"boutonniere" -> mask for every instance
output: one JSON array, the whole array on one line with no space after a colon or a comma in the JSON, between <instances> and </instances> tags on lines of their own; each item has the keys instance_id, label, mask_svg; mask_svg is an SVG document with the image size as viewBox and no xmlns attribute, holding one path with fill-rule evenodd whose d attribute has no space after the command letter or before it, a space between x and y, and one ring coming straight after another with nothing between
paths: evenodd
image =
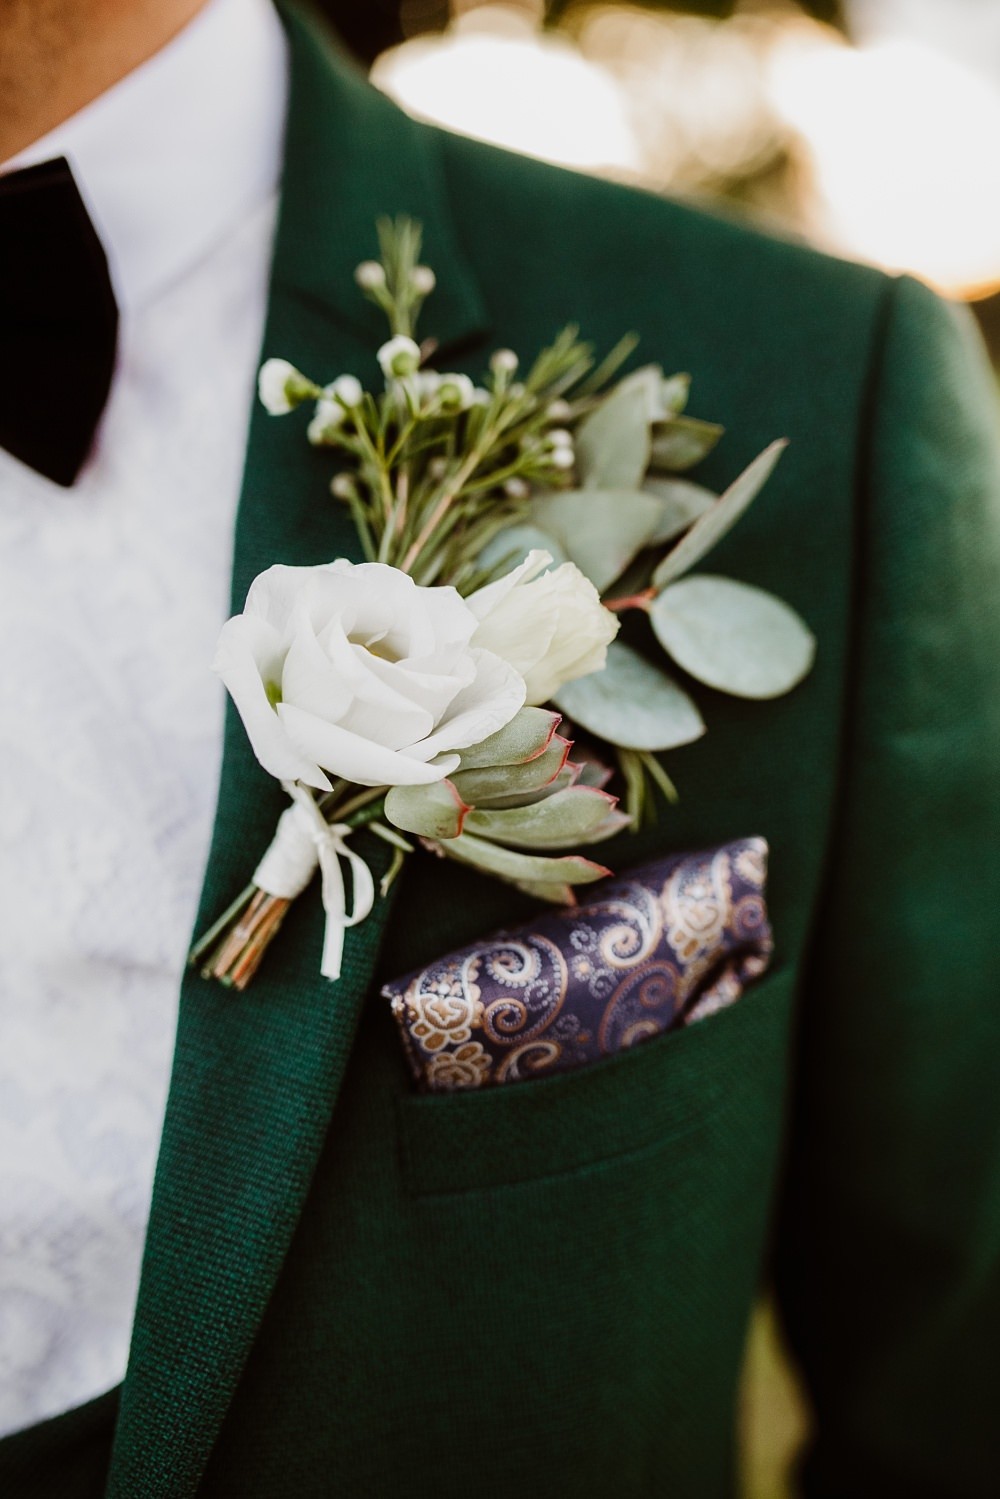
<instances>
[{"instance_id":1,"label":"boutonniere","mask_svg":"<svg viewBox=\"0 0 1000 1499\"><path fill-rule=\"evenodd\" d=\"M327 921L321 973L339 978L345 928L364 919L418 847L479 869L549 902L572 903L574 890L610 872L583 852L646 816L654 788L677 795L657 755L702 736L706 727L693 698L658 658L665 655L693 680L744 698L770 699L791 690L811 668L816 642L799 616L775 597L734 579L690 572L743 515L771 474L785 444L773 443L719 496L684 477L719 441L721 427L685 414L690 380L650 365L619 377L638 340L627 336L600 364L574 327L564 330L523 373L512 350L494 352L483 381L433 369L434 342L415 341L417 318L435 277L420 261L420 226L401 218L379 223L381 259L358 266L357 285L387 316L390 337L376 353L384 385L375 393L347 373L322 386L283 360L268 360L259 373L260 400L275 416L312 402L308 439L340 461L330 486L333 502L348 505L367 561L270 567L252 582L243 612L224 625L213 665L234 699L258 761L283 784L291 802L247 888L190 954L204 974L241 989L250 981L290 905L319 870ZM351 839L364 826L391 845L394 857L379 890ZM631 610L647 616L650 628L643 650L616 639L623 614ZM617 774L624 789L624 808L609 788Z\"/></svg>"}]
</instances>

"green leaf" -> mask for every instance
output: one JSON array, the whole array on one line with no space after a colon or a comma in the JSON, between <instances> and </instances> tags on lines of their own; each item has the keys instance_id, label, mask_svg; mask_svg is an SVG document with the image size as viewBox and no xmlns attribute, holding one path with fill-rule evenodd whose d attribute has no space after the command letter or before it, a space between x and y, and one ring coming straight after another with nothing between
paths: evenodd
<instances>
[{"instance_id":1,"label":"green leaf","mask_svg":"<svg viewBox=\"0 0 1000 1499\"><path fill-rule=\"evenodd\" d=\"M686 373L679 373L665 379L660 388L660 401L664 417L676 416L683 412L688 402L692 377Z\"/></svg>"},{"instance_id":2,"label":"green leaf","mask_svg":"<svg viewBox=\"0 0 1000 1499\"><path fill-rule=\"evenodd\" d=\"M706 729L694 701L664 672L618 640L609 645L605 669L564 685L556 696L557 705L575 722L607 742L628 748L648 750L664 750L695 741Z\"/></svg>"},{"instance_id":3,"label":"green leaf","mask_svg":"<svg viewBox=\"0 0 1000 1499\"><path fill-rule=\"evenodd\" d=\"M583 486L589 489L638 490L649 463L650 455L650 426L649 393L646 381L631 378L621 383L590 413L580 422L575 431L576 457Z\"/></svg>"},{"instance_id":4,"label":"green leaf","mask_svg":"<svg viewBox=\"0 0 1000 1499\"><path fill-rule=\"evenodd\" d=\"M423 837L438 839L452 839L460 835L469 809L450 780L445 780L440 782L416 786L393 786L387 793L384 806L386 818L398 828Z\"/></svg>"},{"instance_id":5,"label":"green leaf","mask_svg":"<svg viewBox=\"0 0 1000 1499\"><path fill-rule=\"evenodd\" d=\"M517 888L534 899L546 901L559 906L571 907L577 903L573 888L567 883L554 881L550 883L538 881L517 880L513 882Z\"/></svg>"},{"instance_id":6,"label":"green leaf","mask_svg":"<svg viewBox=\"0 0 1000 1499\"><path fill-rule=\"evenodd\" d=\"M569 491L536 499L532 506L532 519L545 532L554 536L568 558L602 591L621 574L638 551L646 545L659 523L661 515L660 501L639 491L595 490Z\"/></svg>"},{"instance_id":7,"label":"green leaf","mask_svg":"<svg viewBox=\"0 0 1000 1499\"><path fill-rule=\"evenodd\" d=\"M650 461L653 468L674 472L682 472L698 464L713 450L725 432L722 426L679 414L658 426L653 435L650 452Z\"/></svg>"},{"instance_id":8,"label":"green leaf","mask_svg":"<svg viewBox=\"0 0 1000 1499\"><path fill-rule=\"evenodd\" d=\"M607 868L580 855L561 856L552 858L522 852L495 844L473 835L463 833L460 837L441 844L441 849L447 856L513 883L531 882L536 884L572 886L597 882L611 873Z\"/></svg>"},{"instance_id":9,"label":"green leaf","mask_svg":"<svg viewBox=\"0 0 1000 1499\"><path fill-rule=\"evenodd\" d=\"M553 566L557 566L569 559L556 539L530 523L519 523L506 528L496 534L482 551L477 562L484 572L506 574L524 561L530 551L538 549L546 551L553 557Z\"/></svg>"},{"instance_id":10,"label":"green leaf","mask_svg":"<svg viewBox=\"0 0 1000 1499\"><path fill-rule=\"evenodd\" d=\"M698 519L656 569L653 578L654 586L659 589L690 570L728 533L749 507L770 476L787 445L786 441L777 441L763 451L704 514Z\"/></svg>"},{"instance_id":11,"label":"green leaf","mask_svg":"<svg viewBox=\"0 0 1000 1499\"><path fill-rule=\"evenodd\" d=\"M560 715L544 708L528 707L521 709L507 725L480 743L461 752L460 771L503 765L521 764L539 757L550 745L560 722Z\"/></svg>"},{"instance_id":12,"label":"green leaf","mask_svg":"<svg viewBox=\"0 0 1000 1499\"><path fill-rule=\"evenodd\" d=\"M764 700L787 693L807 675L815 659L815 638L798 615L788 605L761 589L721 577L698 575L673 584L657 597L649 611L653 628L663 647L686 672L707 685L739 697Z\"/></svg>"},{"instance_id":13,"label":"green leaf","mask_svg":"<svg viewBox=\"0 0 1000 1499\"><path fill-rule=\"evenodd\" d=\"M539 792L553 781L563 769L571 746L568 740L555 735L546 749L539 755L525 763L501 765L456 772L452 777L456 790L466 804L475 808L493 799Z\"/></svg>"},{"instance_id":14,"label":"green leaf","mask_svg":"<svg viewBox=\"0 0 1000 1499\"><path fill-rule=\"evenodd\" d=\"M577 784L580 779L578 767L566 765L558 773L551 782L537 790L492 797L478 805L489 810L534 805L554 794Z\"/></svg>"},{"instance_id":15,"label":"green leaf","mask_svg":"<svg viewBox=\"0 0 1000 1499\"><path fill-rule=\"evenodd\" d=\"M531 806L506 810L477 809L469 813L467 821L468 832L501 843L524 848L546 850L577 847L590 841L610 823L614 832L628 822L624 814L615 814L616 798L593 788L576 786L560 792Z\"/></svg>"},{"instance_id":16,"label":"green leaf","mask_svg":"<svg viewBox=\"0 0 1000 1499\"><path fill-rule=\"evenodd\" d=\"M651 546L662 545L682 534L717 502L718 496L710 490L683 479L649 478L644 485L644 492L652 495L660 502L661 510L660 522L647 543Z\"/></svg>"}]
</instances>

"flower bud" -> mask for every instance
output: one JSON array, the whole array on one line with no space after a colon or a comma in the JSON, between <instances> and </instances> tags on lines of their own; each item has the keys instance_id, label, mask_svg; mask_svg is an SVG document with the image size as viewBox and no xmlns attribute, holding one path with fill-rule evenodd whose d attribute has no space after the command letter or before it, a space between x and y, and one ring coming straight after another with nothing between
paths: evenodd
<instances>
[{"instance_id":1,"label":"flower bud","mask_svg":"<svg viewBox=\"0 0 1000 1499\"><path fill-rule=\"evenodd\" d=\"M355 281L362 290L370 291L383 288L386 283L386 274L382 265L378 261L371 260L360 263L355 269Z\"/></svg>"},{"instance_id":2,"label":"flower bud","mask_svg":"<svg viewBox=\"0 0 1000 1499\"><path fill-rule=\"evenodd\" d=\"M349 409L353 408L360 404L364 395L364 391L360 381L354 375L346 374L339 377L325 388L325 395Z\"/></svg>"},{"instance_id":3,"label":"flower bud","mask_svg":"<svg viewBox=\"0 0 1000 1499\"><path fill-rule=\"evenodd\" d=\"M342 425L345 417L344 407L337 401L322 397L317 403L315 413L307 428L307 436L310 443L317 446L327 445L336 440L337 429Z\"/></svg>"},{"instance_id":4,"label":"flower bud","mask_svg":"<svg viewBox=\"0 0 1000 1499\"><path fill-rule=\"evenodd\" d=\"M556 447L548 454L548 461L551 466L560 470L567 470L572 469L575 463L575 456L572 448Z\"/></svg>"},{"instance_id":5,"label":"flower bud","mask_svg":"<svg viewBox=\"0 0 1000 1499\"><path fill-rule=\"evenodd\" d=\"M571 433L567 430L563 428L554 428L548 432L548 440L553 448L573 448L573 438Z\"/></svg>"},{"instance_id":6,"label":"flower bud","mask_svg":"<svg viewBox=\"0 0 1000 1499\"><path fill-rule=\"evenodd\" d=\"M528 500L531 492L530 487L526 480L516 476L507 480L503 487L504 493L510 498L516 501Z\"/></svg>"},{"instance_id":7,"label":"flower bud","mask_svg":"<svg viewBox=\"0 0 1000 1499\"><path fill-rule=\"evenodd\" d=\"M377 354L379 364L386 378L404 378L417 372L421 358L420 348L413 339L402 335L397 335L382 345Z\"/></svg>"},{"instance_id":8,"label":"flower bud","mask_svg":"<svg viewBox=\"0 0 1000 1499\"><path fill-rule=\"evenodd\" d=\"M353 499L357 492L356 482L352 474L344 471L334 476L330 484L330 492L334 497L345 501Z\"/></svg>"},{"instance_id":9,"label":"flower bud","mask_svg":"<svg viewBox=\"0 0 1000 1499\"><path fill-rule=\"evenodd\" d=\"M464 411L473 404L475 388L471 379L466 374L450 373L441 376L437 394L442 407L449 411Z\"/></svg>"},{"instance_id":10,"label":"flower bud","mask_svg":"<svg viewBox=\"0 0 1000 1499\"><path fill-rule=\"evenodd\" d=\"M517 354L513 350L505 348L494 352L490 361L490 368L496 375L511 375L517 370L519 362Z\"/></svg>"},{"instance_id":11,"label":"flower bud","mask_svg":"<svg viewBox=\"0 0 1000 1499\"><path fill-rule=\"evenodd\" d=\"M303 401L318 394L318 388L294 366L286 360L273 358L264 362L258 373L258 393L260 401L271 415L286 414Z\"/></svg>"},{"instance_id":12,"label":"flower bud","mask_svg":"<svg viewBox=\"0 0 1000 1499\"><path fill-rule=\"evenodd\" d=\"M436 275L429 266L418 265L413 268L411 275L411 284L413 288L419 295L426 296L432 293L436 285Z\"/></svg>"},{"instance_id":13,"label":"flower bud","mask_svg":"<svg viewBox=\"0 0 1000 1499\"><path fill-rule=\"evenodd\" d=\"M565 423L572 415L572 408L569 402L559 397L547 407L547 416L552 422Z\"/></svg>"}]
</instances>

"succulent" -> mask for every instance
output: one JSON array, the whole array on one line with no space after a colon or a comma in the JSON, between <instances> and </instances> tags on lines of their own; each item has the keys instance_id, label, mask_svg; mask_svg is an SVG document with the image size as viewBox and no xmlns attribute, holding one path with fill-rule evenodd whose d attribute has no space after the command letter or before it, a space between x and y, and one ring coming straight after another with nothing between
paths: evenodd
<instances>
[{"instance_id":1,"label":"succulent","mask_svg":"<svg viewBox=\"0 0 1000 1499\"><path fill-rule=\"evenodd\" d=\"M611 773L599 763L584 757L574 758L574 743L559 734L560 714L547 709L523 708L507 726L463 755L460 767L447 779L430 785L392 787L385 797L384 815L397 829L416 835L433 851L499 877L538 898L561 904L573 903L573 886L595 882L610 872L604 866L575 852L553 856L547 851L572 850L608 839L630 823L626 814L618 810L616 798L603 789Z\"/></svg>"}]
</instances>

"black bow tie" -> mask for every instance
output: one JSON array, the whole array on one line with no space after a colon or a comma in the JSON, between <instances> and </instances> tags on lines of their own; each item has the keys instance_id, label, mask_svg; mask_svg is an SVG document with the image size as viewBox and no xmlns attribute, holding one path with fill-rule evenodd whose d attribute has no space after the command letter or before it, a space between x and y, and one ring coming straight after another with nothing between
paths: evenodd
<instances>
[{"instance_id":1,"label":"black bow tie","mask_svg":"<svg viewBox=\"0 0 1000 1499\"><path fill-rule=\"evenodd\" d=\"M114 366L118 313L105 253L65 159L59 158L0 177L0 446L65 488L72 485L88 453L107 398Z\"/></svg>"}]
</instances>

